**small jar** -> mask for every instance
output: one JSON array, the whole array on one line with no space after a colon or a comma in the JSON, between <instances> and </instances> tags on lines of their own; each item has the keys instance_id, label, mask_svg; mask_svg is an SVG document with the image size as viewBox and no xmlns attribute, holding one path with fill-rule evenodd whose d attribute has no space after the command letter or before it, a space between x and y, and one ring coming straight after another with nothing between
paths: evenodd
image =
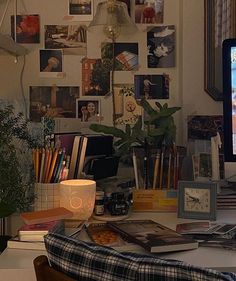
<instances>
[{"instance_id":1,"label":"small jar","mask_svg":"<svg viewBox=\"0 0 236 281\"><path fill-rule=\"evenodd\" d=\"M97 191L96 193L95 202L95 206L94 211L95 215L104 215L104 192L102 191Z\"/></svg>"}]
</instances>

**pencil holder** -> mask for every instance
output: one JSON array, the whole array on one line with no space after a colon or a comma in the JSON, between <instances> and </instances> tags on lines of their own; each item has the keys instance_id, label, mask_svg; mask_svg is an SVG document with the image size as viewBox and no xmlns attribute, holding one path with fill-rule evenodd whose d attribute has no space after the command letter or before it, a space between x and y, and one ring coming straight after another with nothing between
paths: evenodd
<instances>
[{"instance_id":1,"label":"pencil holder","mask_svg":"<svg viewBox=\"0 0 236 281\"><path fill-rule=\"evenodd\" d=\"M36 183L35 186L35 193L34 210L36 211L49 209L59 207L60 205L59 183Z\"/></svg>"}]
</instances>

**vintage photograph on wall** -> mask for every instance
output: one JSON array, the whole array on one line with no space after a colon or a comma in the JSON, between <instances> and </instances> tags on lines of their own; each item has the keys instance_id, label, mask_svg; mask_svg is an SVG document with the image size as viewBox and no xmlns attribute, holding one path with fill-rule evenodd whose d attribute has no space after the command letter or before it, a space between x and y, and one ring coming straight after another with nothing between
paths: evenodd
<instances>
[{"instance_id":1,"label":"vintage photograph on wall","mask_svg":"<svg viewBox=\"0 0 236 281\"><path fill-rule=\"evenodd\" d=\"M144 98L147 99L168 99L169 97L169 76L167 75L134 75L135 94L135 98L138 99Z\"/></svg>"},{"instance_id":2,"label":"vintage photograph on wall","mask_svg":"<svg viewBox=\"0 0 236 281\"><path fill-rule=\"evenodd\" d=\"M30 100L30 120L34 122L40 122L42 117L61 118L76 118L76 99L79 98L79 87L62 86L58 86L30 86L29 90Z\"/></svg>"},{"instance_id":3,"label":"vintage photograph on wall","mask_svg":"<svg viewBox=\"0 0 236 281\"><path fill-rule=\"evenodd\" d=\"M147 46L148 54L147 56L148 68L157 68L174 67L175 65L175 26L173 25L169 25L165 26L162 26L152 27L148 29L147 36Z\"/></svg>"},{"instance_id":4,"label":"vintage photograph on wall","mask_svg":"<svg viewBox=\"0 0 236 281\"><path fill-rule=\"evenodd\" d=\"M140 24L158 24L163 23L163 22L164 0L135 0L135 23Z\"/></svg>"},{"instance_id":5,"label":"vintage photograph on wall","mask_svg":"<svg viewBox=\"0 0 236 281\"><path fill-rule=\"evenodd\" d=\"M68 14L71 16L73 16L73 20L80 21L91 21L93 18L93 0L82 0L84 1L78 0L69 0L68 3Z\"/></svg>"},{"instance_id":6,"label":"vintage photograph on wall","mask_svg":"<svg viewBox=\"0 0 236 281\"><path fill-rule=\"evenodd\" d=\"M40 76L43 77L49 77L60 78L64 76L63 73L63 51L61 50L49 50L41 49L40 51L39 49L40 63Z\"/></svg>"},{"instance_id":7,"label":"vintage photograph on wall","mask_svg":"<svg viewBox=\"0 0 236 281\"><path fill-rule=\"evenodd\" d=\"M116 71L125 71L138 70L139 65L138 56L138 43L114 43L115 68ZM111 43L104 43L102 44L101 55L103 60L106 60L106 62L110 62L110 66L112 66L113 56L113 51L112 53L113 48L113 44Z\"/></svg>"},{"instance_id":8,"label":"vintage photograph on wall","mask_svg":"<svg viewBox=\"0 0 236 281\"><path fill-rule=\"evenodd\" d=\"M115 113L117 117L115 121L115 123L120 125L129 124L135 124L138 118L138 117L142 115L142 107L137 104L134 93L134 85L128 84L115 84L114 87L114 95L115 109Z\"/></svg>"},{"instance_id":9,"label":"vintage photograph on wall","mask_svg":"<svg viewBox=\"0 0 236 281\"><path fill-rule=\"evenodd\" d=\"M26 44L28 43L32 44L36 43L40 43L40 22L39 15L35 14L33 15L17 15L16 18L16 31L15 28L15 18L12 14L11 19L11 35L13 39L15 39L15 31L16 33L16 39L15 41L18 43L22 43Z\"/></svg>"},{"instance_id":10,"label":"vintage photograph on wall","mask_svg":"<svg viewBox=\"0 0 236 281\"><path fill-rule=\"evenodd\" d=\"M82 120L80 121L83 122L87 122L100 123L101 119L101 108L100 99L96 98L82 98L76 100L76 117Z\"/></svg>"},{"instance_id":11,"label":"vintage photograph on wall","mask_svg":"<svg viewBox=\"0 0 236 281\"><path fill-rule=\"evenodd\" d=\"M87 49L87 27L84 25L45 25L45 49L63 49L64 53L64 54L81 55L86 55Z\"/></svg>"},{"instance_id":12,"label":"vintage photograph on wall","mask_svg":"<svg viewBox=\"0 0 236 281\"><path fill-rule=\"evenodd\" d=\"M107 66L102 59L96 59L84 58L82 61L82 96L103 96L107 95L110 91L110 70Z\"/></svg>"}]
</instances>

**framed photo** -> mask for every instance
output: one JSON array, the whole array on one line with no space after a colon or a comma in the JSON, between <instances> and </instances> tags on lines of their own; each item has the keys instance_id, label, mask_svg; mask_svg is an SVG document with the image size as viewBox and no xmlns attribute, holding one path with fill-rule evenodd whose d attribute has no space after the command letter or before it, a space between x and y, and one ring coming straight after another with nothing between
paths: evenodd
<instances>
[{"instance_id":1,"label":"framed photo","mask_svg":"<svg viewBox=\"0 0 236 281\"><path fill-rule=\"evenodd\" d=\"M73 20L82 21L91 21L93 18L93 0L86 0L82 1L78 0L68 0L68 12L69 16L72 16Z\"/></svg>"},{"instance_id":2,"label":"framed photo","mask_svg":"<svg viewBox=\"0 0 236 281\"><path fill-rule=\"evenodd\" d=\"M77 118L81 119L81 122L90 122L95 123L93 122L98 122L100 123L101 118L100 99L97 99L92 97L88 99L85 98L79 99L76 100L76 114Z\"/></svg>"},{"instance_id":3,"label":"framed photo","mask_svg":"<svg viewBox=\"0 0 236 281\"><path fill-rule=\"evenodd\" d=\"M178 188L178 217L183 218L190 219L197 219L216 220L216 208L217 204L216 200L217 188L217 183L211 182L206 182L184 181L179 181Z\"/></svg>"}]
</instances>

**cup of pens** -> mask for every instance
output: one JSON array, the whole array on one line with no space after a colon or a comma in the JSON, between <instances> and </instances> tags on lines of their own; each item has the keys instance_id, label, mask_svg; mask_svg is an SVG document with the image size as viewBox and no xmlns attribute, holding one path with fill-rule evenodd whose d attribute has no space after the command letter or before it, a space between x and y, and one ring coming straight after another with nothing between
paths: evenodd
<instances>
[{"instance_id":1,"label":"cup of pens","mask_svg":"<svg viewBox=\"0 0 236 281\"><path fill-rule=\"evenodd\" d=\"M133 147L133 163L135 179L135 189L176 189L180 174L180 158L178 150L173 147L163 146L160 148L150 146L146 144L145 146Z\"/></svg>"}]
</instances>

